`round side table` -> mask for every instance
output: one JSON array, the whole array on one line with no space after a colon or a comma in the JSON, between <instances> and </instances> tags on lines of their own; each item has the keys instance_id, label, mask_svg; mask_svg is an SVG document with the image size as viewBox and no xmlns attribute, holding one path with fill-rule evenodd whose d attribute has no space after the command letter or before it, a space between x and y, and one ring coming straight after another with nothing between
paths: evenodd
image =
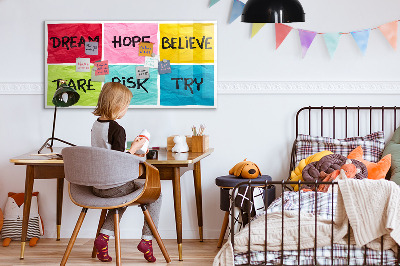
<instances>
[{"instance_id":1,"label":"round side table","mask_svg":"<svg viewBox=\"0 0 400 266\"><path fill-rule=\"evenodd\" d=\"M228 225L230 212L230 190L240 183L245 182L250 180L253 181L261 181L265 182L266 180L273 181L271 177L267 175L262 175L254 179L247 179L239 177L232 175L225 176L216 177L215 181L216 185L220 187L220 209L225 212L224 220L223 221L219 239L217 246L219 248L221 247L223 242L226 231ZM271 186L268 190L267 206L274 201L275 197L275 187Z\"/></svg>"}]
</instances>

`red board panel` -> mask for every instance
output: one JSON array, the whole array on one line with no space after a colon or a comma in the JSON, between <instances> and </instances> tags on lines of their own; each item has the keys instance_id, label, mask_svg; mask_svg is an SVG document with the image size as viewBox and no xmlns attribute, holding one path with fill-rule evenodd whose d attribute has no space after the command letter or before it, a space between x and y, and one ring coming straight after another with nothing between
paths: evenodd
<instances>
[{"instance_id":1,"label":"red board panel","mask_svg":"<svg viewBox=\"0 0 400 266\"><path fill-rule=\"evenodd\" d=\"M92 63L98 60L101 60L102 42L102 24L78 23L70 24L66 23L64 24L48 24L48 35L47 39L48 47L47 51L48 51L47 64L68 63L76 63L76 58L80 57L83 58L90 58ZM99 42L98 55L85 55L85 42L90 41Z\"/></svg>"}]
</instances>

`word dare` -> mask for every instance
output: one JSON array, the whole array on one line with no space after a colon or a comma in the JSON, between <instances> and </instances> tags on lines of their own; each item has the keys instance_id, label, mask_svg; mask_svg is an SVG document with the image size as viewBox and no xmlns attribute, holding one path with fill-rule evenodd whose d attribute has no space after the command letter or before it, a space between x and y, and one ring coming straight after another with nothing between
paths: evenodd
<instances>
[{"instance_id":1,"label":"word dare","mask_svg":"<svg viewBox=\"0 0 400 266\"><path fill-rule=\"evenodd\" d=\"M213 37L207 37L203 36L201 40L195 37L185 37L173 38L163 37L162 40L162 49L194 49L198 48L203 49L213 49L210 45L210 41Z\"/></svg>"},{"instance_id":2,"label":"word dare","mask_svg":"<svg viewBox=\"0 0 400 266\"><path fill-rule=\"evenodd\" d=\"M189 88L191 93L193 94L193 88L191 86L195 83L197 86L197 91L200 91L200 87L203 82L203 78L202 77L200 83L197 82L197 78L171 78L171 80L175 80L176 82L176 89L178 89L180 88L179 83L180 80L183 80L184 82L184 90L188 90L186 89Z\"/></svg>"},{"instance_id":3,"label":"word dare","mask_svg":"<svg viewBox=\"0 0 400 266\"><path fill-rule=\"evenodd\" d=\"M85 80L87 79L80 79L76 80L76 82L72 79L71 78L67 84L68 86L73 88L76 90L83 90L86 94L87 90L96 90L90 87L94 86L91 83L91 79ZM57 83L57 88L59 88L60 84L60 80L62 80L63 79L59 79L51 81Z\"/></svg>"},{"instance_id":4,"label":"word dare","mask_svg":"<svg viewBox=\"0 0 400 266\"><path fill-rule=\"evenodd\" d=\"M121 79L117 77L113 77L112 80L112 82L116 82L121 83L126 87L134 89L135 88L140 89L142 88L147 94L148 92L148 90L142 85L145 84L148 80L148 78L142 81L139 79L135 80L135 78L133 77L125 78L127 77L121 77Z\"/></svg>"},{"instance_id":5,"label":"word dare","mask_svg":"<svg viewBox=\"0 0 400 266\"><path fill-rule=\"evenodd\" d=\"M78 37L76 36L65 36L61 38L61 39L57 37L51 37L49 38L51 42L50 43L53 48L64 47L68 48L67 49L67 50L78 47L85 46L85 42L95 42L99 43L99 36L97 36L93 38L90 36L88 36L88 40L86 41L85 37L81 36L79 39L79 43L78 41Z\"/></svg>"},{"instance_id":6,"label":"word dare","mask_svg":"<svg viewBox=\"0 0 400 266\"><path fill-rule=\"evenodd\" d=\"M150 42L147 40L145 40L150 38L150 36L145 36L139 37L141 36L126 37L118 36L113 36L113 38L114 38L112 42L114 46L114 48L125 46L129 46L136 47L136 44L138 44L142 42Z\"/></svg>"}]
</instances>

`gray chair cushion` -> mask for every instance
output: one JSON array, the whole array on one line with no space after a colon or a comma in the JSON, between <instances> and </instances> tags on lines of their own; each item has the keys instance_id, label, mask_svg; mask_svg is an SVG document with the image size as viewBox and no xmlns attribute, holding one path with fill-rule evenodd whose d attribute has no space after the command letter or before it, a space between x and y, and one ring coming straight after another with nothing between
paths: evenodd
<instances>
[{"instance_id":1,"label":"gray chair cushion","mask_svg":"<svg viewBox=\"0 0 400 266\"><path fill-rule=\"evenodd\" d=\"M112 198L103 198L96 196L92 193L92 187L88 186L79 185L70 183L70 195L73 200L78 204L83 206L87 206L95 208L102 208L116 206L129 202L136 198L143 190L144 186L141 188L125 196ZM145 180L136 180L135 183L138 182L145 182Z\"/></svg>"},{"instance_id":2,"label":"gray chair cushion","mask_svg":"<svg viewBox=\"0 0 400 266\"><path fill-rule=\"evenodd\" d=\"M99 188L114 187L122 185L134 179L138 178L139 172L139 163L144 161L145 159L134 155L118 151L110 150L104 148L90 147L77 146L73 147L63 148L62 153L64 164L65 179L72 183L85 186L93 186Z\"/></svg>"}]
</instances>

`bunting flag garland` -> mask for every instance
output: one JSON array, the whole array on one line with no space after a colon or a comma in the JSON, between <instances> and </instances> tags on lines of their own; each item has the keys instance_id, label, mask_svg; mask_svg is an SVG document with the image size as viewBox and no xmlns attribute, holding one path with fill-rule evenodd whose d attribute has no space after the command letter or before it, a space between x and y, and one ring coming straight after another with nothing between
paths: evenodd
<instances>
[{"instance_id":1,"label":"bunting flag garland","mask_svg":"<svg viewBox=\"0 0 400 266\"><path fill-rule=\"evenodd\" d=\"M296 28L280 23L275 23L276 45L277 50L292 30L298 30L302 49L302 58L304 58L306 54L317 34L322 35L330 57L333 58L339 44L340 38L343 34L351 34L362 54L365 55L367 49L371 30L380 30L395 51L397 48L398 20L397 20L375 27L358 31L329 33L317 32ZM245 4L242 0L232 0L232 7L229 19L229 25L240 16L243 11ZM263 27L267 23L252 23L252 29L251 38L253 38ZM211 7L221 0L209 0L209 7Z\"/></svg>"},{"instance_id":2,"label":"bunting flag garland","mask_svg":"<svg viewBox=\"0 0 400 266\"><path fill-rule=\"evenodd\" d=\"M299 32L300 40L302 48L302 58L304 58L307 52L315 37L317 33L318 32L309 31L300 29L298 30Z\"/></svg>"},{"instance_id":3,"label":"bunting flag garland","mask_svg":"<svg viewBox=\"0 0 400 266\"><path fill-rule=\"evenodd\" d=\"M333 57L335 51L336 51L339 41L340 38L342 34L340 33L325 33L323 35L327 48L331 58Z\"/></svg>"},{"instance_id":4,"label":"bunting flag garland","mask_svg":"<svg viewBox=\"0 0 400 266\"><path fill-rule=\"evenodd\" d=\"M252 23L252 31L251 38L253 38L266 23Z\"/></svg>"},{"instance_id":5,"label":"bunting flag garland","mask_svg":"<svg viewBox=\"0 0 400 266\"><path fill-rule=\"evenodd\" d=\"M379 29L383 34L395 51L397 48L397 37L398 25L398 21L392 21L394 22L387 23L378 27Z\"/></svg>"},{"instance_id":6,"label":"bunting flag garland","mask_svg":"<svg viewBox=\"0 0 400 266\"><path fill-rule=\"evenodd\" d=\"M221 0L210 0L209 7L211 7L215 4Z\"/></svg>"},{"instance_id":7,"label":"bunting flag garland","mask_svg":"<svg viewBox=\"0 0 400 266\"><path fill-rule=\"evenodd\" d=\"M370 29L364 29L366 30L359 31L355 31L351 32L352 35L357 44L361 51L364 56L367 48L370 33Z\"/></svg>"},{"instance_id":8,"label":"bunting flag garland","mask_svg":"<svg viewBox=\"0 0 400 266\"><path fill-rule=\"evenodd\" d=\"M231 23L239 17L242 13L243 9L245 5L244 3L238 0L233 0L232 10L231 11L231 15L229 21L229 23Z\"/></svg>"},{"instance_id":9,"label":"bunting flag garland","mask_svg":"<svg viewBox=\"0 0 400 266\"><path fill-rule=\"evenodd\" d=\"M293 28L284 24L279 23L275 23L276 41L276 49L278 49L278 48L290 32L292 29Z\"/></svg>"}]
</instances>

